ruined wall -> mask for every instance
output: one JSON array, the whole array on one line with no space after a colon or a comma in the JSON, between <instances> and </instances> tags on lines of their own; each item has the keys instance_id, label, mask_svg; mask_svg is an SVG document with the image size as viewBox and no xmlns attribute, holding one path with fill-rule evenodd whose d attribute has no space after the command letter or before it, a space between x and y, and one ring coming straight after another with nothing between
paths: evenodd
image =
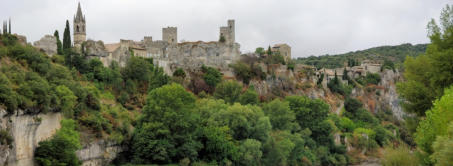
<instances>
[{"instance_id":1,"label":"ruined wall","mask_svg":"<svg viewBox=\"0 0 453 166\"><path fill-rule=\"evenodd\" d=\"M39 40L40 41L35 41L33 45L37 48L45 52L47 55L52 56L56 54L57 54L57 41L56 37L55 37L51 35L46 35Z\"/></svg>"}]
</instances>

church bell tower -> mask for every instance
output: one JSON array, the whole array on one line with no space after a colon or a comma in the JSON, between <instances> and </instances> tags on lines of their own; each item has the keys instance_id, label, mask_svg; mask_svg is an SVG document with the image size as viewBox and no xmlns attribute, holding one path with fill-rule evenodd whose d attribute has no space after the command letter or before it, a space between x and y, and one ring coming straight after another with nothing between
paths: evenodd
<instances>
[{"instance_id":1,"label":"church bell tower","mask_svg":"<svg viewBox=\"0 0 453 166\"><path fill-rule=\"evenodd\" d=\"M74 46L80 48L81 44L86 41L86 23L85 16L82 14L80 2L79 1L76 15L74 16L73 27L73 34Z\"/></svg>"}]
</instances>

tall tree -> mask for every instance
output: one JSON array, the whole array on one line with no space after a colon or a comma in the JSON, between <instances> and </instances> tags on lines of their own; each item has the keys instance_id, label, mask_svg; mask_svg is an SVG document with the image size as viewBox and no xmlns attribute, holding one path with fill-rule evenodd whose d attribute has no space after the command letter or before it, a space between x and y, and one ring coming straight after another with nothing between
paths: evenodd
<instances>
[{"instance_id":1,"label":"tall tree","mask_svg":"<svg viewBox=\"0 0 453 166\"><path fill-rule=\"evenodd\" d=\"M54 35L56 37L57 43L57 52L60 56L61 55L63 54L63 50L61 41L60 39L58 30L55 30Z\"/></svg>"},{"instance_id":2,"label":"tall tree","mask_svg":"<svg viewBox=\"0 0 453 166\"><path fill-rule=\"evenodd\" d=\"M415 113L419 116L424 116L426 111L432 107L433 101L443 95L444 88L448 87L453 84L453 8L448 5L441 11L440 22L440 27L433 18L428 25L428 35L431 41L431 44L429 44L425 54L417 57L416 58L408 57L404 63L405 71L404 76L407 81L398 85L398 90L400 94L406 101L403 105L406 111L409 112Z\"/></svg>"},{"instance_id":3,"label":"tall tree","mask_svg":"<svg viewBox=\"0 0 453 166\"><path fill-rule=\"evenodd\" d=\"M69 22L70 21L66 20L66 26L64 31L63 42L63 50L65 50L71 48L71 40L70 31Z\"/></svg>"}]
</instances>

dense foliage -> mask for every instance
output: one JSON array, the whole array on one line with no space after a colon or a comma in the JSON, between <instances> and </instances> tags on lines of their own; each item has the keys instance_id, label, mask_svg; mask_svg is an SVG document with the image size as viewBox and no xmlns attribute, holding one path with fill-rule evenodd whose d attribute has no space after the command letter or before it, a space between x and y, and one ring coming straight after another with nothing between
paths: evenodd
<instances>
[{"instance_id":1,"label":"dense foliage","mask_svg":"<svg viewBox=\"0 0 453 166\"><path fill-rule=\"evenodd\" d=\"M427 44L419 44L415 45L409 44L403 44L395 46L382 46L353 52L349 52L344 54L331 55L313 56L308 57L304 58L298 58L295 63L299 63L308 65L312 65L319 69L322 68L339 68L344 67L345 62L350 66L355 66L360 65L361 60L370 60L387 61L397 63L401 63L405 61L406 56L413 57L417 56L425 52L427 48ZM389 64L391 68L393 66Z\"/></svg>"}]
</instances>

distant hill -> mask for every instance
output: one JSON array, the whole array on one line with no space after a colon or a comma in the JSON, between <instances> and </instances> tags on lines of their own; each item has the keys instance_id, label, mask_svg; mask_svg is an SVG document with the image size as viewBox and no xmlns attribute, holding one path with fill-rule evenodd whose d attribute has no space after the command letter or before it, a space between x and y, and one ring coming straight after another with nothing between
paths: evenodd
<instances>
[{"instance_id":1,"label":"distant hill","mask_svg":"<svg viewBox=\"0 0 453 166\"><path fill-rule=\"evenodd\" d=\"M312 56L304 58L297 58L296 63L306 64L309 65L313 65L318 68L334 68L343 67L345 62L352 60L356 61L369 60L376 60L381 61L388 60L392 61L397 64L404 62L405 56L417 56L425 52L428 44L421 44L413 45L409 43L393 46L382 46L370 48L365 50L361 50L347 53L334 55L330 55Z\"/></svg>"}]
</instances>

